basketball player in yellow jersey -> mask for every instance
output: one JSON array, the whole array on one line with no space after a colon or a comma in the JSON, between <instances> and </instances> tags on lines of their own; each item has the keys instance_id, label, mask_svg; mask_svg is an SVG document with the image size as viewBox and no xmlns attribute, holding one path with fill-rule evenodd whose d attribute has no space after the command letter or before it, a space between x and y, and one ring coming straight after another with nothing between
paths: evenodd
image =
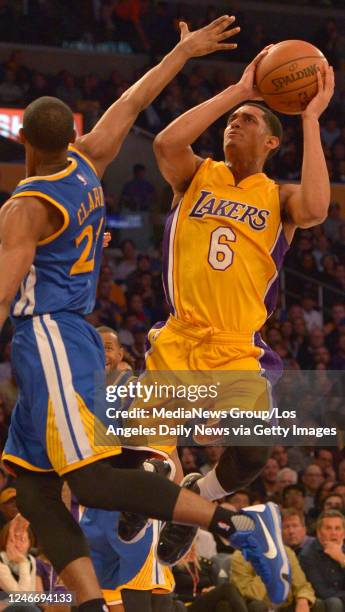
<instances>
[{"instance_id":1,"label":"basketball player in yellow jersey","mask_svg":"<svg viewBox=\"0 0 345 612\"><path fill-rule=\"evenodd\" d=\"M326 67L324 80L318 72L318 93L301 115L304 143L301 183L297 185L278 185L264 174L263 169L267 158L279 148L282 136L281 124L277 117L266 107L250 101L258 98L254 83L255 67L267 51L266 47L245 70L239 82L179 117L155 138L154 149L161 172L173 189L174 199L165 235L164 285L171 312L165 327L151 332L152 346L145 366L150 370L242 370L249 375L266 370L274 370L279 359L260 338L259 330L275 307L276 282L284 254L292 240L296 228L308 228L323 222L326 217L330 199L329 177L320 139L319 118L331 99L334 88L333 68ZM184 485L208 499L216 499L250 483L260 472L268 457L268 449L242 446L227 448L216 468L203 477L196 475L186 477ZM230 111L224 134L224 162L200 159L190 147L212 123ZM188 547L193 536L193 528L168 525L162 533L158 551L160 561L174 563ZM242 393L236 388L234 398L230 390L227 407L246 405L236 403ZM255 401L255 383L247 400L251 409Z\"/></svg>"}]
</instances>

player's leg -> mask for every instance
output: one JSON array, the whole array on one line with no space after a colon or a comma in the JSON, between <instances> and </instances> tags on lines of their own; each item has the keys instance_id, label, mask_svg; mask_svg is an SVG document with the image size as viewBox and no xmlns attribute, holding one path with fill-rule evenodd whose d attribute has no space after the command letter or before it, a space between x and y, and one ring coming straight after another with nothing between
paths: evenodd
<instances>
[{"instance_id":1,"label":"player's leg","mask_svg":"<svg viewBox=\"0 0 345 612\"><path fill-rule=\"evenodd\" d=\"M242 446L240 447L227 447L224 452L215 468L197 481L195 492L199 491L202 496L207 499L214 500L219 499L236 490L247 486L259 475L266 463L269 457L271 448L265 447Z\"/></svg>"},{"instance_id":2,"label":"player's leg","mask_svg":"<svg viewBox=\"0 0 345 612\"><path fill-rule=\"evenodd\" d=\"M16 467L17 479L16 485L17 491L17 506L22 515L28 519L40 544L59 575L70 592L77 593L77 601L78 605L91 600L102 600L102 595L90 557L87 543L80 528L63 502L61 495L63 481L54 473L43 474Z\"/></svg>"}]
</instances>

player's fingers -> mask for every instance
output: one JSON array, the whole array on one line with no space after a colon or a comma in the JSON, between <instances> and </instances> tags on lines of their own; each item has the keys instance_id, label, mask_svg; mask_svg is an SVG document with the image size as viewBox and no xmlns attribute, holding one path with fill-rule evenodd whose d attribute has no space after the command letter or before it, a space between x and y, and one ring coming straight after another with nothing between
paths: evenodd
<instances>
[{"instance_id":1,"label":"player's fingers","mask_svg":"<svg viewBox=\"0 0 345 612\"><path fill-rule=\"evenodd\" d=\"M217 51L224 50L229 50L236 49L238 45L235 43L228 44L220 43L219 45L219 43L214 46L214 50L219 50Z\"/></svg>"},{"instance_id":2,"label":"player's fingers","mask_svg":"<svg viewBox=\"0 0 345 612\"><path fill-rule=\"evenodd\" d=\"M320 73L322 72L318 70L317 73L317 79L318 89L318 93L322 92L324 88L324 84L323 75ZM325 81L327 77L327 73L326 71L325 76Z\"/></svg>"},{"instance_id":3,"label":"player's fingers","mask_svg":"<svg viewBox=\"0 0 345 612\"><path fill-rule=\"evenodd\" d=\"M226 40L226 39L236 35L241 29L239 26L237 27L230 29L232 30L227 30L217 35L217 40L219 41Z\"/></svg>"},{"instance_id":4,"label":"player's fingers","mask_svg":"<svg viewBox=\"0 0 345 612\"><path fill-rule=\"evenodd\" d=\"M214 32L218 33L222 32L236 21L236 17L235 16L231 16L219 24L214 27L213 30Z\"/></svg>"},{"instance_id":5,"label":"player's fingers","mask_svg":"<svg viewBox=\"0 0 345 612\"><path fill-rule=\"evenodd\" d=\"M179 27L181 36L183 36L189 33L189 29L187 23L182 21L180 22L179 23Z\"/></svg>"},{"instance_id":6,"label":"player's fingers","mask_svg":"<svg viewBox=\"0 0 345 612\"><path fill-rule=\"evenodd\" d=\"M224 15L214 20L204 28L207 30L211 30L215 28L222 27L227 27L227 25L235 20L234 16Z\"/></svg>"}]
</instances>

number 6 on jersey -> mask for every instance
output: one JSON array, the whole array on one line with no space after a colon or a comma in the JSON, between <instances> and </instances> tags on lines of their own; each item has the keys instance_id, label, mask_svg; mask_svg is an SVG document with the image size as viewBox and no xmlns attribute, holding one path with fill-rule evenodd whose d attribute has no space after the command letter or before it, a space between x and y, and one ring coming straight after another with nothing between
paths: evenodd
<instances>
[{"instance_id":1,"label":"number 6 on jersey","mask_svg":"<svg viewBox=\"0 0 345 612\"><path fill-rule=\"evenodd\" d=\"M213 269L224 271L225 270L232 265L233 261L234 253L228 244L228 242L236 242L236 236L231 228L220 226L211 233L208 261Z\"/></svg>"}]
</instances>

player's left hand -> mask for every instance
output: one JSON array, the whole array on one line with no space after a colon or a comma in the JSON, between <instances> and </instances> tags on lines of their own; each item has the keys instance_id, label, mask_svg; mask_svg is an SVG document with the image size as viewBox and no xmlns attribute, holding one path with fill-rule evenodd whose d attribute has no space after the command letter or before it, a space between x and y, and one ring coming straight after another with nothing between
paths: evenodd
<instances>
[{"instance_id":1,"label":"player's left hand","mask_svg":"<svg viewBox=\"0 0 345 612\"><path fill-rule=\"evenodd\" d=\"M103 248L107 248L108 247L112 237L110 232L104 232L103 237Z\"/></svg>"},{"instance_id":2,"label":"player's left hand","mask_svg":"<svg viewBox=\"0 0 345 612\"><path fill-rule=\"evenodd\" d=\"M318 91L312 100L311 100L302 114L302 117L315 117L318 119L327 107L333 95L335 83L333 67L326 65L324 75L319 70L317 71Z\"/></svg>"},{"instance_id":3,"label":"player's left hand","mask_svg":"<svg viewBox=\"0 0 345 612\"><path fill-rule=\"evenodd\" d=\"M202 56L218 51L236 49L237 43L224 43L225 40L235 35L240 31L239 27L228 29L235 21L235 17L226 15L213 21L206 26L193 32L190 32L187 23L183 22L179 23L181 39L179 44L188 58Z\"/></svg>"}]
</instances>

